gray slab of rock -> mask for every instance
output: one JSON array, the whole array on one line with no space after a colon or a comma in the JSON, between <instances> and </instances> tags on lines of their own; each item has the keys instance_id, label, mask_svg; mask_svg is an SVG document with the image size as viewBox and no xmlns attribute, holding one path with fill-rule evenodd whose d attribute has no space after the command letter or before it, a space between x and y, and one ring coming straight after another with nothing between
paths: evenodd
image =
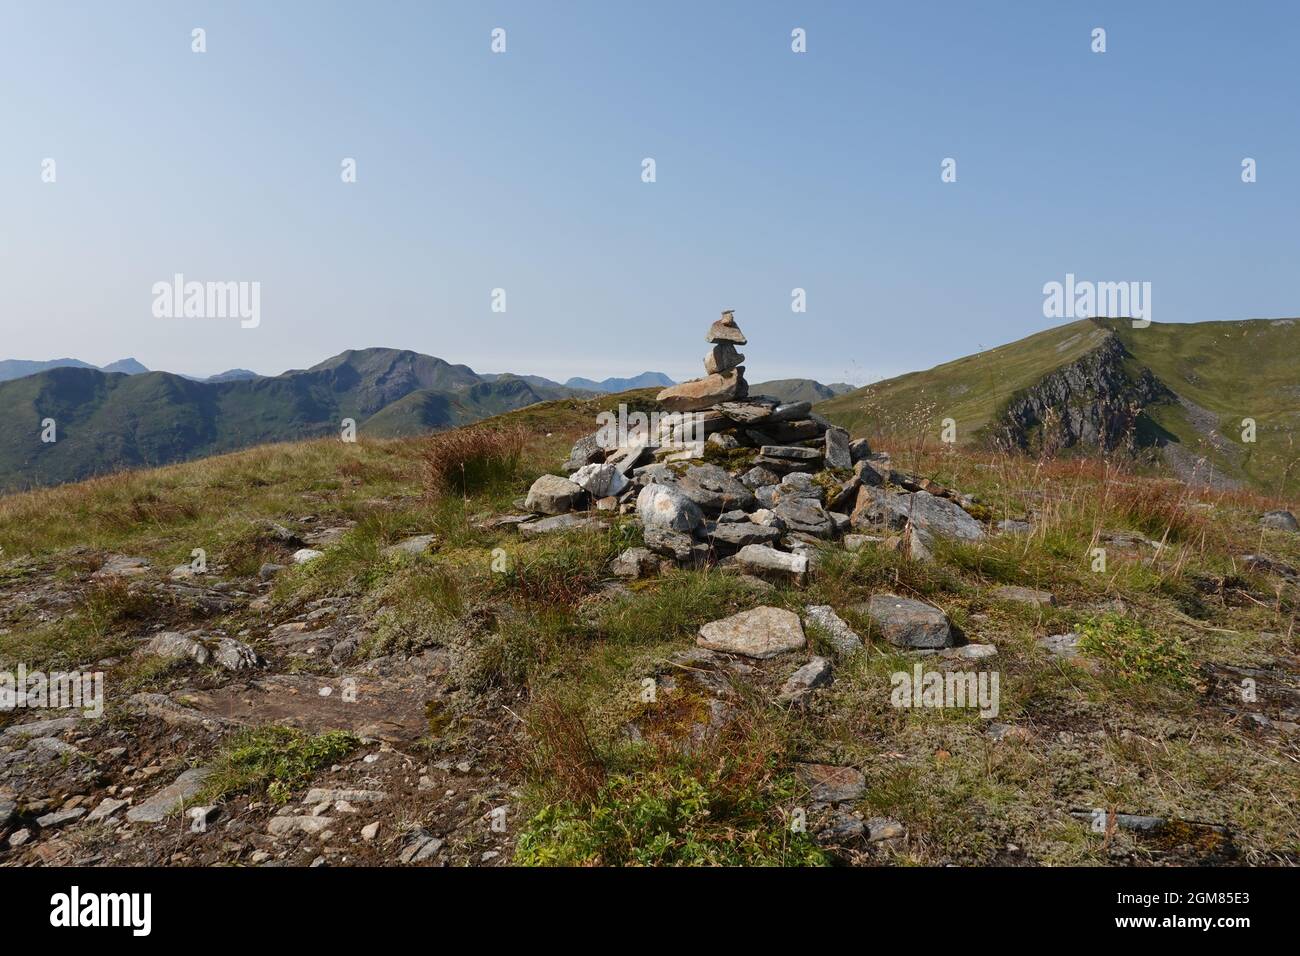
<instances>
[{"instance_id":1,"label":"gray slab of rock","mask_svg":"<svg viewBox=\"0 0 1300 956\"><path fill-rule=\"evenodd\" d=\"M868 833L868 841L874 843L899 840L906 836L906 827L900 822L892 819L880 817L873 817L864 822Z\"/></svg>"},{"instance_id":2,"label":"gray slab of rock","mask_svg":"<svg viewBox=\"0 0 1300 956\"><path fill-rule=\"evenodd\" d=\"M719 403L713 407L733 422L740 424L751 424L763 421L770 418L777 405L775 401L762 398L753 398L742 401L733 401Z\"/></svg>"},{"instance_id":3,"label":"gray slab of rock","mask_svg":"<svg viewBox=\"0 0 1300 956\"><path fill-rule=\"evenodd\" d=\"M1083 635L1074 632L1042 637L1037 640L1038 646L1056 656L1072 660L1080 654L1079 643Z\"/></svg>"},{"instance_id":4,"label":"gray slab of rock","mask_svg":"<svg viewBox=\"0 0 1300 956\"><path fill-rule=\"evenodd\" d=\"M809 605L806 610L806 621L816 626L825 637L837 655L847 656L861 650L864 645L860 637L843 619L839 617L830 605Z\"/></svg>"},{"instance_id":5,"label":"gray slab of rock","mask_svg":"<svg viewBox=\"0 0 1300 956\"><path fill-rule=\"evenodd\" d=\"M746 520L742 522L717 523L706 536L706 541L711 545L722 550L737 550L750 544L770 544L780 539L781 531L773 527L766 527Z\"/></svg>"},{"instance_id":6,"label":"gray slab of rock","mask_svg":"<svg viewBox=\"0 0 1300 956\"><path fill-rule=\"evenodd\" d=\"M189 658L200 665L215 664L231 671L238 671L256 667L260 661L257 655L248 645L229 637L205 638L202 632L195 631L184 634L173 632L163 632L155 636L145 647L145 653L169 659Z\"/></svg>"},{"instance_id":7,"label":"gray slab of rock","mask_svg":"<svg viewBox=\"0 0 1300 956\"><path fill-rule=\"evenodd\" d=\"M606 527L599 518L570 513L556 515L517 525L519 534L524 537L532 537L559 532L579 530L594 530Z\"/></svg>"},{"instance_id":8,"label":"gray slab of rock","mask_svg":"<svg viewBox=\"0 0 1300 956\"><path fill-rule=\"evenodd\" d=\"M795 766L797 779L809 790L808 799L811 803L835 803L861 800L866 792L866 783L864 774L855 768L811 763L799 763Z\"/></svg>"},{"instance_id":9,"label":"gray slab of rock","mask_svg":"<svg viewBox=\"0 0 1300 956\"><path fill-rule=\"evenodd\" d=\"M15 814L17 806L16 802L12 799L0 795L0 832L6 827Z\"/></svg>"},{"instance_id":10,"label":"gray slab of rock","mask_svg":"<svg viewBox=\"0 0 1300 956\"><path fill-rule=\"evenodd\" d=\"M807 578L808 560L806 556L786 553L766 545L747 545L742 547L735 557L736 562L745 570L761 577L775 576L800 584Z\"/></svg>"},{"instance_id":11,"label":"gray slab of rock","mask_svg":"<svg viewBox=\"0 0 1300 956\"><path fill-rule=\"evenodd\" d=\"M41 816L36 819L37 825L43 829L53 829L67 824L79 819L88 812L83 808L74 808L74 809L55 811Z\"/></svg>"},{"instance_id":12,"label":"gray slab of rock","mask_svg":"<svg viewBox=\"0 0 1300 956\"><path fill-rule=\"evenodd\" d=\"M772 509L790 531L802 532L823 539L832 537L835 526L829 514L819 501L805 498L781 501Z\"/></svg>"},{"instance_id":13,"label":"gray slab of rock","mask_svg":"<svg viewBox=\"0 0 1300 956\"><path fill-rule=\"evenodd\" d=\"M863 534L846 534L843 538L843 544L847 551L854 552L870 546L881 545L885 540L883 537Z\"/></svg>"},{"instance_id":14,"label":"gray slab of rock","mask_svg":"<svg viewBox=\"0 0 1300 956\"><path fill-rule=\"evenodd\" d=\"M109 818L119 810L128 805L128 800L105 797L86 817L85 823L91 824L100 822Z\"/></svg>"},{"instance_id":15,"label":"gray slab of rock","mask_svg":"<svg viewBox=\"0 0 1300 956\"><path fill-rule=\"evenodd\" d=\"M805 418L811 410L811 402L807 401L784 403L777 406L769 417L770 422L781 422L797 420Z\"/></svg>"},{"instance_id":16,"label":"gray slab of rock","mask_svg":"<svg viewBox=\"0 0 1300 956\"><path fill-rule=\"evenodd\" d=\"M415 536L408 537L384 549L384 554L391 557L398 557L406 555L417 556L428 552L432 547L436 539L434 534L423 534Z\"/></svg>"},{"instance_id":17,"label":"gray slab of rock","mask_svg":"<svg viewBox=\"0 0 1300 956\"><path fill-rule=\"evenodd\" d=\"M1263 527L1277 530L1294 531L1300 530L1300 524L1292 513L1287 510L1273 510L1265 513L1260 519L1260 523Z\"/></svg>"},{"instance_id":18,"label":"gray slab of rock","mask_svg":"<svg viewBox=\"0 0 1300 956\"><path fill-rule=\"evenodd\" d=\"M268 833L274 836L283 836L297 832L309 834L318 834L329 828L334 822L333 818L328 816L293 815L273 816L268 823Z\"/></svg>"},{"instance_id":19,"label":"gray slab of rock","mask_svg":"<svg viewBox=\"0 0 1300 956\"><path fill-rule=\"evenodd\" d=\"M558 515L574 510L584 499L585 493L582 487L566 478L547 474L538 478L530 488L525 501L525 510L548 515Z\"/></svg>"},{"instance_id":20,"label":"gray slab of rock","mask_svg":"<svg viewBox=\"0 0 1300 956\"><path fill-rule=\"evenodd\" d=\"M954 646L955 640L949 620L943 612L922 602L886 593L872 596L865 609L874 626L888 642L896 646L914 648L940 648Z\"/></svg>"},{"instance_id":21,"label":"gray slab of rock","mask_svg":"<svg viewBox=\"0 0 1300 956\"><path fill-rule=\"evenodd\" d=\"M697 541L689 534L662 528L652 527L643 530L643 539L647 548L653 553L679 562L701 564L707 561L709 549L707 544Z\"/></svg>"},{"instance_id":22,"label":"gray slab of rock","mask_svg":"<svg viewBox=\"0 0 1300 956\"><path fill-rule=\"evenodd\" d=\"M158 823L192 799L202 790L204 784L210 773L209 768L201 767L185 771L171 784L158 791L142 803L133 807L127 811L126 819L133 823Z\"/></svg>"},{"instance_id":23,"label":"gray slab of rock","mask_svg":"<svg viewBox=\"0 0 1300 956\"><path fill-rule=\"evenodd\" d=\"M853 462L849 445L849 434L845 429L838 427L832 427L825 432L824 440L825 444L824 455L826 466L830 468L849 470L852 466Z\"/></svg>"},{"instance_id":24,"label":"gray slab of rock","mask_svg":"<svg viewBox=\"0 0 1300 956\"><path fill-rule=\"evenodd\" d=\"M763 659L803 648L807 642L798 615L790 611L768 606L762 606L705 624L700 629L696 644L700 647L754 658Z\"/></svg>"},{"instance_id":25,"label":"gray slab of rock","mask_svg":"<svg viewBox=\"0 0 1300 956\"><path fill-rule=\"evenodd\" d=\"M610 455L608 461L623 477L630 477L636 469L652 460L655 446L647 443L638 443L621 448Z\"/></svg>"},{"instance_id":26,"label":"gray slab of rock","mask_svg":"<svg viewBox=\"0 0 1300 956\"><path fill-rule=\"evenodd\" d=\"M305 564L318 559L324 556L324 552L316 549L308 548L301 548L293 553L292 559L295 564Z\"/></svg>"},{"instance_id":27,"label":"gray slab of rock","mask_svg":"<svg viewBox=\"0 0 1300 956\"><path fill-rule=\"evenodd\" d=\"M867 439L862 438L850 441L850 453L851 461L855 464L868 458L871 454L871 450Z\"/></svg>"},{"instance_id":28,"label":"gray slab of rock","mask_svg":"<svg viewBox=\"0 0 1300 956\"><path fill-rule=\"evenodd\" d=\"M994 589L992 596L1004 601L1028 604L1035 607L1050 607L1055 605L1055 598L1050 592L1019 586L1002 586Z\"/></svg>"},{"instance_id":29,"label":"gray slab of rock","mask_svg":"<svg viewBox=\"0 0 1300 956\"><path fill-rule=\"evenodd\" d=\"M637 513L645 529L654 528L689 533L702 524L704 519L700 506L687 495L673 485L651 484L643 488L637 499Z\"/></svg>"},{"instance_id":30,"label":"gray slab of rock","mask_svg":"<svg viewBox=\"0 0 1300 956\"><path fill-rule=\"evenodd\" d=\"M1005 534L1016 535L1027 535L1033 532L1034 528L1033 524L1027 521L1016 519L1004 519L998 522L997 527L999 531Z\"/></svg>"},{"instance_id":31,"label":"gray slab of rock","mask_svg":"<svg viewBox=\"0 0 1300 956\"><path fill-rule=\"evenodd\" d=\"M37 738L60 734L77 726L83 719L79 716L68 716L11 725L0 731L0 739L8 744L22 737Z\"/></svg>"},{"instance_id":32,"label":"gray slab of rock","mask_svg":"<svg viewBox=\"0 0 1300 956\"><path fill-rule=\"evenodd\" d=\"M760 455L766 458L780 460L788 460L798 462L813 462L822 458L822 452L817 449L800 446L778 445L763 445L760 449Z\"/></svg>"},{"instance_id":33,"label":"gray slab of rock","mask_svg":"<svg viewBox=\"0 0 1300 956\"><path fill-rule=\"evenodd\" d=\"M741 475L739 480L747 487L753 490L761 487L775 485L781 481L782 475L773 470L762 466L755 466Z\"/></svg>"},{"instance_id":34,"label":"gray slab of rock","mask_svg":"<svg viewBox=\"0 0 1300 956\"><path fill-rule=\"evenodd\" d=\"M677 484L677 489L699 505L705 511L715 514L734 509L751 510L757 505L753 493L743 484L716 464L690 465Z\"/></svg>"},{"instance_id":35,"label":"gray slab of rock","mask_svg":"<svg viewBox=\"0 0 1300 956\"><path fill-rule=\"evenodd\" d=\"M324 802L331 802L344 801L351 803L376 803L386 801L390 795L385 791L366 789L328 788L310 788L302 800L303 804L316 804Z\"/></svg>"},{"instance_id":36,"label":"gray slab of rock","mask_svg":"<svg viewBox=\"0 0 1300 956\"><path fill-rule=\"evenodd\" d=\"M814 657L806 664L796 670L784 683L777 698L780 703L791 703L803 700L816 688L830 685L833 675L833 668L829 659L821 657Z\"/></svg>"},{"instance_id":37,"label":"gray slab of rock","mask_svg":"<svg viewBox=\"0 0 1300 956\"><path fill-rule=\"evenodd\" d=\"M997 647L992 644L972 643L944 649L939 652L939 656L949 659L972 660L987 659L997 655Z\"/></svg>"},{"instance_id":38,"label":"gray slab of rock","mask_svg":"<svg viewBox=\"0 0 1300 956\"><path fill-rule=\"evenodd\" d=\"M564 467L565 472L575 471L585 465L605 461L605 451L600 442L600 432L596 432L579 439L573 446Z\"/></svg>"},{"instance_id":39,"label":"gray slab of rock","mask_svg":"<svg viewBox=\"0 0 1300 956\"><path fill-rule=\"evenodd\" d=\"M586 465L574 472L569 480L581 487L596 499L619 495L628 484L628 479L611 463Z\"/></svg>"},{"instance_id":40,"label":"gray slab of rock","mask_svg":"<svg viewBox=\"0 0 1300 956\"><path fill-rule=\"evenodd\" d=\"M649 549L642 547L635 547L624 550L611 564L611 572L620 577L635 579L650 576L658 570L658 560Z\"/></svg>"}]
</instances>

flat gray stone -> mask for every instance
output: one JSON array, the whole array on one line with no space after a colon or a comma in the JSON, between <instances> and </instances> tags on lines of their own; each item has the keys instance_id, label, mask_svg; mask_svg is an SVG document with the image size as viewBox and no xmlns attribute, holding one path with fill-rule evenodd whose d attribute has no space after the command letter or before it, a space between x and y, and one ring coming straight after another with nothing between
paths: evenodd
<instances>
[{"instance_id":1,"label":"flat gray stone","mask_svg":"<svg viewBox=\"0 0 1300 956\"><path fill-rule=\"evenodd\" d=\"M125 818L131 823L159 823L192 799L201 791L210 771L207 767L199 767L185 771L171 784L158 791L142 803L129 809Z\"/></svg>"},{"instance_id":2,"label":"flat gray stone","mask_svg":"<svg viewBox=\"0 0 1300 956\"><path fill-rule=\"evenodd\" d=\"M747 545L742 547L735 557L737 563L745 570L763 577L775 576L801 584L806 578L808 567L808 560L806 556L786 553L766 545Z\"/></svg>"},{"instance_id":3,"label":"flat gray stone","mask_svg":"<svg viewBox=\"0 0 1300 956\"><path fill-rule=\"evenodd\" d=\"M1260 519L1260 523L1263 527L1277 530L1294 531L1300 530L1300 524L1292 513L1287 510L1273 510L1265 513Z\"/></svg>"},{"instance_id":4,"label":"flat gray stone","mask_svg":"<svg viewBox=\"0 0 1300 956\"><path fill-rule=\"evenodd\" d=\"M821 657L814 657L806 664L796 670L786 681L781 688L778 699L782 703L791 703L805 699L815 688L831 685L833 676L833 668L829 659Z\"/></svg>"},{"instance_id":5,"label":"flat gray stone","mask_svg":"<svg viewBox=\"0 0 1300 956\"><path fill-rule=\"evenodd\" d=\"M644 528L654 528L689 533L702 524L704 517L699 505L687 495L674 486L665 484L649 484L638 495L636 507Z\"/></svg>"},{"instance_id":6,"label":"flat gray stone","mask_svg":"<svg viewBox=\"0 0 1300 956\"><path fill-rule=\"evenodd\" d=\"M566 478L550 474L539 477L531 486L525 501L525 510L548 515L557 515L574 510L586 495L582 487Z\"/></svg>"},{"instance_id":7,"label":"flat gray stone","mask_svg":"<svg viewBox=\"0 0 1300 956\"><path fill-rule=\"evenodd\" d=\"M712 650L763 659L803 648L807 642L797 614L790 611L768 606L762 606L702 625L696 645Z\"/></svg>"},{"instance_id":8,"label":"flat gray stone","mask_svg":"<svg viewBox=\"0 0 1300 956\"><path fill-rule=\"evenodd\" d=\"M839 617L830 605L809 605L806 610L807 622L816 626L825 637L838 656L847 656L863 649L864 645L860 637L843 619Z\"/></svg>"},{"instance_id":9,"label":"flat gray stone","mask_svg":"<svg viewBox=\"0 0 1300 956\"><path fill-rule=\"evenodd\" d=\"M409 537L384 549L384 555L398 557L406 555L416 556L427 553L432 547L436 539L434 534L424 534Z\"/></svg>"},{"instance_id":10,"label":"flat gray stone","mask_svg":"<svg viewBox=\"0 0 1300 956\"><path fill-rule=\"evenodd\" d=\"M995 589L991 595L1003 601L1028 604L1037 607L1050 607L1055 605L1055 598L1050 592L1019 586L1002 586Z\"/></svg>"},{"instance_id":11,"label":"flat gray stone","mask_svg":"<svg viewBox=\"0 0 1300 956\"><path fill-rule=\"evenodd\" d=\"M523 523L517 526L519 534L524 537L531 537L560 532L578 530L593 530L605 527L603 523L599 518L570 513L557 515Z\"/></svg>"},{"instance_id":12,"label":"flat gray stone","mask_svg":"<svg viewBox=\"0 0 1300 956\"><path fill-rule=\"evenodd\" d=\"M865 609L874 626L889 643L902 647L932 649L954 646L955 640L948 618L942 611L922 602L887 593L872 596Z\"/></svg>"},{"instance_id":13,"label":"flat gray stone","mask_svg":"<svg viewBox=\"0 0 1300 956\"><path fill-rule=\"evenodd\" d=\"M835 803L861 800L866 794L866 783L864 774L855 768L811 763L798 763L795 767L798 780L809 790L808 800L812 803Z\"/></svg>"}]
</instances>

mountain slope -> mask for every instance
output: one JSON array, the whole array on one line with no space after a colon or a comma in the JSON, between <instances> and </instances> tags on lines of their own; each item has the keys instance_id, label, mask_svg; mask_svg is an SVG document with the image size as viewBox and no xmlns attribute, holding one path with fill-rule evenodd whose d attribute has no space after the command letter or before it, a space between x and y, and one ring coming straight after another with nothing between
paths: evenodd
<instances>
[{"instance_id":1,"label":"mountain slope","mask_svg":"<svg viewBox=\"0 0 1300 956\"><path fill-rule=\"evenodd\" d=\"M359 436L389 437L460 425L545 400L566 398L578 393L560 386L536 386L510 375L483 382L470 368L410 351L387 349L348 351L306 370L294 370L278 376L203 382L164 372L129 375L108 374L93 368L58 367L0 384L0 489L17 489L70 481L125 468L187 460L270 442L338 434L344 418L356 420ZM42 422L53 419L55 442L42 441Z\"/></svg>"},{"instance_id":2,"label":"mountain slope","mask_svg":"<svg viewBox=\"0 0 1300 956\"><path fill-rule=\"evenodd\" d=\"M812 379L794 378L755 383L749 384L749 392L753 395L764 395L779 399L784 402L797 402L801 401L820 402L851 391L853 387L843 384L825 385Z\"/></svg>"},{"instance_id":3,"label":"mountain slope","mask_svg":"<svg viewBox=\"0 0 1300 956\"><path fill-rule=\"evenodd\" d=\"M922 434L938 439L945 418L955 423L958 444L1030 451L1110 451L1122 447L1163 463L1183 478L1224 486L1246 483L1276 491L1296 484L1300 453L1290 442L1300 424L1300 375L1293 358L1300 353L1300 322L1277 320L1153 325L1135 330L1127 320L1083 320L923 371L897 377L821 403L817 410L852 430L885 438ZM1242 442L1242 419L1256 419L1256 442Z\"/></svg>"}]
</instances>

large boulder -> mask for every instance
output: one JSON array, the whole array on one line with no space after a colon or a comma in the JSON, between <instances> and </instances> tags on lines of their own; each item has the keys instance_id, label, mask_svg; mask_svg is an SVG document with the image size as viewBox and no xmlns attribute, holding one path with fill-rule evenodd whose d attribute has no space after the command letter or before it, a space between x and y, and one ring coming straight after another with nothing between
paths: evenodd
<instances>
[{"instance_id":1,"label":"large boulder","mask_svg":"<svg viewBox=\"0 0 1300 956\"><path fill-rule=\"evenodd\" d=\"M956 642L948 618L942 611L922 602L887 593L873 596L865 609L873 625L889 643L899 647L929 649L954 646Z\"/></svg>"},{"instance_id":2,"label":"large boulder","mask_svg":"<svg viewBox=\"0 0 1300 956\"><path fill-rule=\"evenodd\" d=\"M644 487L638 496L636 504L637 513L645 529L655 528L674 531L688 534L703 523L704 517L699 505L675 486L664 484L649 484Z\"/></svg>"},{"instance_id":3,"label":"large boulder","mask_svg":"<svg viewBox=\"0 0 1300 956\"><path fill-rule=\"evenodd\" d=\"M575 509L583 499L585 492L581 486L563 477L548 474L540 477L531 486L525 501L525 510L550 515L558 515Z\"/></svg>"},{"instance_id":4,"label":"large boulder","mask_svg":"<svg viewBox=\"0 0 1300 956\"><path fill-rule=\"evenodd\" d=\"M707 649L762 659L804 648L806 640L798 615L790 611L768 606L761 606L701 626L696 644Z\"/></svg>"},{"instance_id":5,"label":"large boulder","mask_svg":"<svg viewBox=\"0 0 1300 956\"><path fill-rule=\"evenodd\" d=\"M957 504L945 498L940 498L924 491L906 494L899 494L865 484L858 489L858 497L851 518L852 525L856 528L882 523L894 529L903 529L909 521L933 535L960 540L981 540L985 534L980 524Z\"/></svg>"}]
</instances>

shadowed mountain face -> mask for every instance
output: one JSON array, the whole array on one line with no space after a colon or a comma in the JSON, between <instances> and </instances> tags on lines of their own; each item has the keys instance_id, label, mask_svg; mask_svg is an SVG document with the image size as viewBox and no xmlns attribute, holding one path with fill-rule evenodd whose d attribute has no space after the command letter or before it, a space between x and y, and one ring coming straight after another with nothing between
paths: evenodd
<instances>
[{"instance_id":1,"label":"shadowed mountain face","mask_svg":"<svg viewBox=\"0 0 1300 956\"><path fill-rule=\"evenodd\" d=\"M89 367L57 367L0 384L0 489L11 490L65 482L130 467L157 465L215 454L262 443L338 434L344 418L354 419L359 437L382 437L420 433L463 424L548 399L571 397L578 392L563 387L534 385L513 376L497 376L486 382L467 367L410 351L387 349L350 350L310 368L268 377L197 381L169 373L111 374Z\"/></svg>"},{"instance_id":2,"label":"shadowed mountain face","mask_svg":"<svg viewBox=\"0 0 1300 956\"><path fill-rule=\"evenodd\" d=\"M982 353L877 383L819 404L818 411L859 434L886 436L924 433L937 441L945 418L955 423L957 444L1047 454L1126 451L1163 464L1182 479L1222 487L1249 485L1279 494L1300 486L1300 450L1290 442L1300 422L1300 320L1287 319L1152 325L1136 329L1128 319L1079 320Z\"/></svg>"}]
</instances>

